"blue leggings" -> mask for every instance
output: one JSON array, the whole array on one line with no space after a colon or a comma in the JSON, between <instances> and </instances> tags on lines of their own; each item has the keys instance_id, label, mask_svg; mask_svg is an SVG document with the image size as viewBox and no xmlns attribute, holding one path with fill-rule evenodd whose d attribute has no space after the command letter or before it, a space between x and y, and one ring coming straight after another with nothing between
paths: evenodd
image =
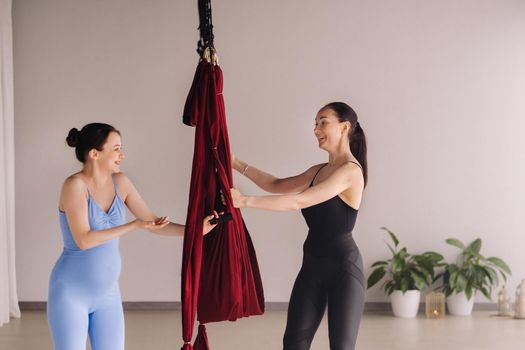
<instances>
[{"instance_id":1,"label":"blue leggings","mask_svg":"<svg viewBox=\"0 0 525 350\"><path fill-rule=\"evenodd\" d=\"M52 334L55 350L86 350L86 342L88 333L92 350L124 350L124 317L118 281L118 275L120 271L120 259L113 254L111 259L107 259L107 254L93 254L97 250L103 251L109 247L97 247L92 251L81 251L61 257L53 270L50 280L47 310L49 326Z\"/></svg>"},{"instance_id":2,"label":"blue leggings","mask_svg":"<svg viewBox=\"0 0 525 350\"><path fill-rule=\"evenodd\" d=\"M90 342L92 350L124 350L124 325L122 305L120 297L115 297L114 300L108 300L108 304L100 306L98 309L91 309L87 304L78 302L75 297L71 298L66 295L62 295L53 301L48 307L48 319L52 334L55 350L86 350L86 334L89 334Z\"/></svg>"}]
</instances>

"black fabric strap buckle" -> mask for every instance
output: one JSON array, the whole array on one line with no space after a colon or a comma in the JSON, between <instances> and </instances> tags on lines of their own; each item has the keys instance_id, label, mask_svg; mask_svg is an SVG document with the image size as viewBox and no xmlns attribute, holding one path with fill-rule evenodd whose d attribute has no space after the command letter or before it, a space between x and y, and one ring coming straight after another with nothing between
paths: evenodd
<instances>
[{"instance_id":1,"label":"black fabric strap buckle","mask_svg":"<svg viewBox=\"0 0 525 350\"><path fill-rule=\"evenodd\" d=\"M226 213L224 214L219 216L219 218L214 218L210 220L209 221L210 224L214 225L218 223L224 223L232 220L233 218L232 214L230 213Z\"/></svg>"}]
</instances>

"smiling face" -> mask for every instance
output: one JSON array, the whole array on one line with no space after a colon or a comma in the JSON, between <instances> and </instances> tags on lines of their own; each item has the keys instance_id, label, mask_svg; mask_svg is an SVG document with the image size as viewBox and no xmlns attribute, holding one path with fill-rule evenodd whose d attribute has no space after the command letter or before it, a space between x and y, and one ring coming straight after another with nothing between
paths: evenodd
<instances>
[{"instance_id":1,"label":"smiling face","mask_svg":"<svg viewBox=\"0 0 525 350\"><path fill-rule=\"evenodd\" d=\"M338 148L342 142L348 143L348 133L350 129L350 123L346 121L341 123L335 112L329 108L324 108L319 111L315 119L315 124L314 133L318 141L319 148L326 150L332 150Z\"/></svg>"},{"instance_id":2,"label":"smiling face","mask_svg":"<svg viewBox=\"0 0 525 350\"><path fill-rule=\"evenodd\" d=\"M95 149L90 150L89 154L89 158L97 164L102 170L106 170L112 173L116 173L120 172L120 165L125 156L122 150L121 137L117 132L110 132L105 142L101 151L98 151Z\"/></svg>"}]
</instances>

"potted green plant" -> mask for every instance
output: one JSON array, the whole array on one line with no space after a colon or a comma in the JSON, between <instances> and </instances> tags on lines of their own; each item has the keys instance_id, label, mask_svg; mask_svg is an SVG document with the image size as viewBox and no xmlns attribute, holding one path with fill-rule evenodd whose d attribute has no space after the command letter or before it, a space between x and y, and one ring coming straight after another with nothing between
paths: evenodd
<instances>
[{"instance_id":1,"label":"potted green plant","mask_svg":"<svg viewBox=\"0 0 525 350\"><path fill-rule=\"evenodd\" d=\"M382 227L388 234L394 246L387 243L387 245L392 254L391 258L387 260L374 262L370 267L375 268L371 273L367 281L367 288L372 287L385 277L383 286L384 290L390 297L394 315L398 317L416 317L419 306L421 291L432 285L436 277L435 272L435 268L444 265L443 261L443 256L435 252L429 251L422 254L413 255L408 252L406 247L399 248L399 240L393 232L384 227Z\"/></svg>"},{"instance_id":2,"label":"potted green plant","mask_svg":"<svg viewBox=\"0 0 525 350\"><path fill-rule=\"evenodd\" d=\"M446 264L444 272L438 275L438 278L442 277L442 284L441 288L445 294L447 302L448 311L454 315L466 316L472 313L475 291L480 291L487 299L491 299L492 291L493 287L497 287L500 282L499 275L506 281L507 275L511 275L511 271L508 265L501 259L497 257L489 257L487 258L480 254L482 243L480 238L475 239L467 246L457 239L449 238L445 242L462 250L458 257L456 263Z\"/></svg>"}]
</instances>

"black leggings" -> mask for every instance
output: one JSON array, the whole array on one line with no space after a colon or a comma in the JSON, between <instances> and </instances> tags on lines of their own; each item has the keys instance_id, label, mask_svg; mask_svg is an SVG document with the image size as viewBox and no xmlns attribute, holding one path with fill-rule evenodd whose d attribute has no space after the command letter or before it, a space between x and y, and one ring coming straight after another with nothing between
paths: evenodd
<instances>
[{"instance_id":1,"label":"black leggings","mask_svg":"<svg viewBox=\"0 0 525 350\"><path fill-rule=\"evenodd\" d=\"M316 257L305 252L301 269L294 284L288 310L287 324L283 342L285 350L305 350L310 349L311 343L324 314L327 305L328 307L328 322L330 350L354 350L360 321L363 312L365 292L362 259L357 246L353 250L339 257Z\"/></svg>"}]
</instances>

